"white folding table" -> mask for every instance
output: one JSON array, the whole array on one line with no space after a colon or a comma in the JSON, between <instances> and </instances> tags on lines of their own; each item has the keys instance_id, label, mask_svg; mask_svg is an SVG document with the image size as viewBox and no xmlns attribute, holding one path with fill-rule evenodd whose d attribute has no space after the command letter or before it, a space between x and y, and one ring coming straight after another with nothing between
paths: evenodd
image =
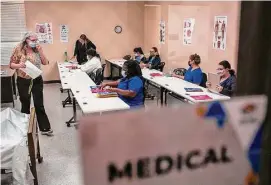
<instances>
[{"instance_id":1,"label":"white folding table","mask_svg":"<svg viewBox=\"0 0 271 185\"><path fill-rule=\"evenodd\" d=\"M64 62L58 62L57 65L58 63L59 78L60 76L61 86L60 90L63 94L64 91L67 91L68 95L67 97L62 103L63 108L65 108L66 105L70 105L72 104L72 100L70 92L71 87L70 86L70 80L69 80L72 75L74 75L74 72L77 70L71 70L68 68L67 68L68 66L77 65L68 62L62 63Z\"/></svg>"},{"instance_id":2,"label":"white folding table","mask_svg":"<svg viewBox=\"0 0 271 185\"><path fill-rule=\"evenodd\" d=\"M231 98L230 97L222 95L223 94L216 94L208 91L208 89L201 87L197 85L178 78L164 76L163 73L157 70L152 70L147 68L143 68L145 69L142 69L142 73L143 77L148 83L155 84L154 86L160 88L160 99L161 105L166 104L167 104L167 96L168 92L172 92L178 96L179 96L187 100L191 103L198 103L214 101L219 101L228 100ZM106 61L111 63L115 66L122 68L123 64L126 61L123 59L112 59ZM196 100L191 97L191 95L194 96L206 95L212 98L213 99L207 100ZM186 92L184 88L201 88L203 92ZM163 75L163 76L156 77L152 77L150 73L159 73Z\"/></svg>"},{"instance_id":3,"label":"white folding table","mask_svg":"<svg viewBox=\"0 0 271 185\"><path fill-rule=\"evenodd\" d=\"M129 109L130 107L118 97L102 98L98 98L95 93L91 92L90 86L96 86L96 85L88 75L80 70L70 70L73 72L70 72L67 78L65 76L64 80L68 79L68 84L64 84L66 89L70 88L72 96L73 111L73 115L71 119L68 121L66 123L68 127L73 123L77 122L76 105L76 101L84 114L99 113L100 113L112 111L117 111Z\"/></svg>"}]
</instances>

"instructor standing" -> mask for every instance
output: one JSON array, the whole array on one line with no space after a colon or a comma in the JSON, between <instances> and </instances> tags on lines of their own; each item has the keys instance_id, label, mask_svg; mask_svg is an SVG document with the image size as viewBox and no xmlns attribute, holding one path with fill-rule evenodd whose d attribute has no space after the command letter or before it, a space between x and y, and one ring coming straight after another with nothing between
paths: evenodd
<instances>
[{"instance_id":1,"label":"instructor standing","mask_svg":"<svg viewBox=\"0 0 271 185\"><path fill-rule=\"evenodd\" d=\"M27 60L34 64L37 68L41 69L41 65L48 65L49 61L46 58L40 45L37 44L38 39L36 34L32 32L25 33L25 35L21 43L17 45L12 54L10 61L10 69L16 69L17 75L17 85L20 98L21 106L21 112L26 114L30 114L31 92L33 96L34 105L37 117L38 125L42 135L52 136L53 131L51 128L50 123L44 108L43 99L43 82L42 75L32 80L30 76L23 72L21 69L26 67L25 63Z\"/></svg>"},{"instance_id":2,"label":"instructor standing","mask_svg":"<svg viewBox=\"0 0 271 185\"><path fill-rule=\"evenodd\" d=\"M70 59L72 60L76 57L78 64L80 65L86 62L87 62L87 56L86 52L88 49L92 49L96 50L96 46L89 40L85 34L82 34L78 40L77 40L75 45L74 54L72 58Z\"/></svg>"}]
</instances>

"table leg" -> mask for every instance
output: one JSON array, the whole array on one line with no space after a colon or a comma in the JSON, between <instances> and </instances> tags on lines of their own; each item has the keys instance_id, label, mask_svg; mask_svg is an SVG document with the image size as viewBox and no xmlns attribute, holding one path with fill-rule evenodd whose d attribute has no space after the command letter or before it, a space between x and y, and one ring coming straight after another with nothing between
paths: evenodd
<instances>
[{"instance_id":1,"label":"table leg","mask_svg":"<svg viewBox=\"0 0 271 185\"><path fill-rule=\"evenodd\" d=\"M167 105L167 95L168 91L165 89L164 93L165 95L165 100L164 100L166 107Z\"/></svg>"},{"instance_id":2,"label":"table leg","mask_svg":"<svg viewBox=\"0 0 271 185\"><path fill-rule=\"evenodd\" d=\"M164 103L164 88L162 87L160 87L160 101L162 107Z\"/></svg>"},{"instance_id":3,"label":"table leg","mask_svg":"<svg viewBox=\"0 0 271 185\"><path fill-rule=\"evenodd\" d=\"M111 62L110 64L110 80L114 79L113 78L113 66Z\"/></svg>"},{"instance_id":4,"label":"table leg","mask_svg":"<svg viewBox=\"0 0 271 185\"><path fill-rule=\"evenodd\" d=\"M72 104L72 102L70 94L70 90L68 90L68 97L63 101L62 102L63 107L64 109L66 105L71 104Z\"/></svg>"},{"instance_id":5,"label":"table leg","mask_svg":"<svg viewBox=\"0 0 271 185\"><path fill-rule=\"evenodd\" d=\"M76 110L76 100L74 96L72 100L73 100L72 104L73 102L73 114L72 118L68 121L66 123L68 128L69 127L71 126L71 123L76 123L77 119Z\"/></svg>"}]
</instances>

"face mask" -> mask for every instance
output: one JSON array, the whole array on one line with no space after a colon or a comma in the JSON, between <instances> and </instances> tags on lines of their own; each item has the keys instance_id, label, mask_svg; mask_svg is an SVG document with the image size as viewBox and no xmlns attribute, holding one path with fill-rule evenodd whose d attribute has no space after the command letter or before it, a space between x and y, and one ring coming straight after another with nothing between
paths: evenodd
<instances>
[{"instance_id":1,"label":"face mask","mask_svg":"<svg viewBox=\"0 0 271 185\"><path fill-rule=\"evenodd\" d=\"M87 57L88 61L92 59L92 57L88 57L90 56Z\"/></svg>"},{"instance_id":2,"label":"face mask","mask_svg":"<svg viewBox=\"0 0 271 185\"><path fill-rule=\"evenodd\" d=\"M29 42L28 44L31 48L35 48L37 44L36 42Z\"/></svg>"},{"instance_id":3,"label":"face mask","mask_svg":"<svg viewBox=\"0 0 271 185\"><path fill-rule=\"evenodd\" d=\"M133 55L136 57L140 56L136 53Z\"/></svg>"},{"instance_id":4,"label":"face mask","mask_svg":"<svg viewBox=\"0 0 271 185\"><path fill-rule=\"evenodd\" d=\"M127 72L122 70L121 73L124 78L127 76L126 73Z\"/></svg>"}]
</instances>

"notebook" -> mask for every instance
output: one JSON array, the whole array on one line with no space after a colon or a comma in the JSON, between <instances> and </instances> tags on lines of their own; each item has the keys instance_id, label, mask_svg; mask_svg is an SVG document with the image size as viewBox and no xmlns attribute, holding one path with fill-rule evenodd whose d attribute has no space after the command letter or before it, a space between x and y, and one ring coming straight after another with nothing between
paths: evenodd
<instances>
[{"instance_id":1,"label":"notebook","mask_svg":"<svg viewBox=\"0 0 271 185\"><path fill-rule=\"evenodd\" d=\"M118 96L118 94L114 92L110 92L106 89L101 89L100 86L90 86L91 92L96 94L97 97L100 98L116 97Z\"/></svg>"},{"instance_id":2,"label":"notebook","mask_svg":"<svg viewBox=\"0 0 271 185\"><path fill-rule=\"evenodd\" d=\"M185 92L202 92L204 91L200 88L183 88L187 91Z\"/></svg>"},{"instance_id":3,"label":"notebook","mask_svg":"<svg viewBox=\"0 0 271 185\"><path fill-rule=\"evenodd\" d=\"M220 76L216 74L212 73L208 73L208 80L211 84L211 87L208 89L212 92L218 93L217 88L216 90L216 86L220 84Z\"/></svg>"},{"instance_id":4,"label":"notebook","mask_svg":"<svg viewBox=\"0 0 271 185\"><path fill-rule=\"evenodd\" d=\"M199 95L195 96L189 96L196 100L211 100L212 98L210 96L206 95Z\"/></svg>"},{"instance_id":5,"label":"notebook","mask_svg":"<svg viewBox=\"0 0 271 185\"><path fill-rule=\"evenodd\" d=\"M150 76L153 77L157 77L164 76L160 73L151 73Z\"/></svg>"},{"instance_id":6,"label":"notebook","mask_svg":"<svg viewBox=\"0 0 271 185\"><path fill-rule=\"evenodd\" d=\"M107 98L114 97L118 97L118 94L114 92L110 92L106 91L108 92L97 92L96 95L98 98Z\"/></svg>"}]
</instances>

